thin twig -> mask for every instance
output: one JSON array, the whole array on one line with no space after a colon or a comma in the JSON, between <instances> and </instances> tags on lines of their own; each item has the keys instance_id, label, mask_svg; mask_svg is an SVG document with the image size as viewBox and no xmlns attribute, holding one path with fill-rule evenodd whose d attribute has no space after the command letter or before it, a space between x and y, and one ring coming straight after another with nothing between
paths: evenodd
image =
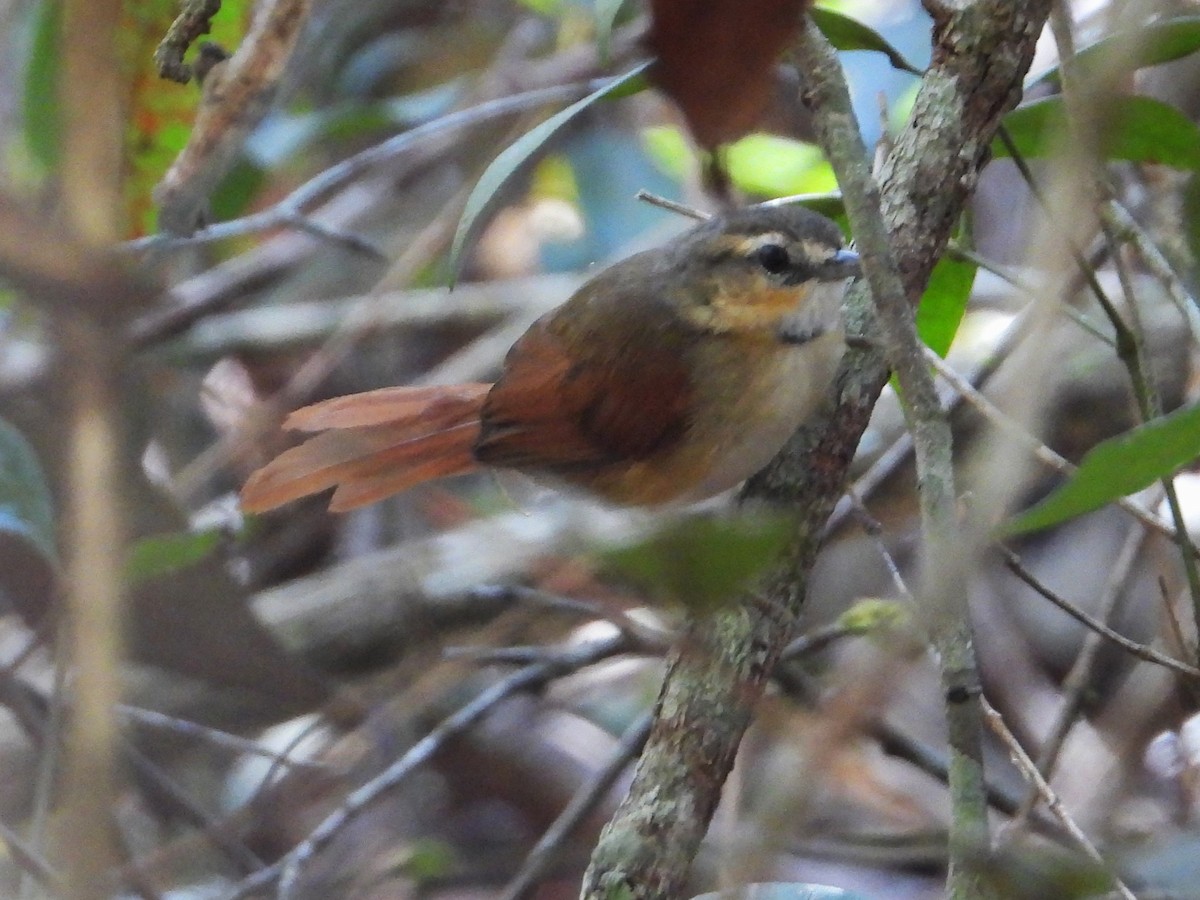
<instances>
[{"instance_id":1,"label":"thin twig","mask_svg":"<svg viewBox=\"0 0 1200 900\"><path fill-rule=\"evenodd\" d=\"M187 235L156 234L126 242L123 248L134 251L195 246L294 225L305 220L305 208L359 177L371 169L411 150L425 140L482 124L496 118L538 107L545 104L575 99L607 83L611 79L596 79L588 82L548 87L486 101L475 106L449 113L414 127L357 153L325 169L296 188L271 207L240 218L212 224Z\"/></svg>"},{"instance_id":2,"label":"thin twig","mask_svg":"<svg viewBox=\"0 0 1200 900\"><path fill-rule=\"evenodd\" d=\"M1033 322L1032 307L1028 306L1012 319L987 356L963 377L967 384L981 387L987 383L1012 352L1029 333ZM884 452L879 455L862 475L858 477L851 488L864 501L873 495L909 457L913 449L911 433L903 431ZM845 495L838 503L825 528L825 536L830 535L840 528L852 511L852 502ZM964 398L960 392L951 391L942 403L950 414Z\"/></svg>"},{"instance_id":3,"label":"thin twig","mask_svg":"<svg viewBox=\"0 0 1200 900\"><path fill-rule=\"evenodd\" d=\"M640 752L649 734L653 719L648 713L636 721L626 730L606 765L595 773L574 795L527 856L518 872L500 896L500 900L524 900L546 875L557 858L564 843L583 821L599 804L620 775Z\"/></svg>"},{"instance_id":4,"label":"thin twig","mask_svg":"<svg viewBox=\"0 0 1200 900\"><path fill-rule=\"evenodd\" d=\"M0 820L0 837L13 861L22 872L22 877L27 876L38 884L52 892L59 886L58 877L48 862L33 848L27 845L7 824Z\"/></svg>"},{"instance_id":5,"label":"thin twig","mask_svg":"<svg viewBox=\"0 0 1200 900\"><path fill-rule=\"evenodd\" d=\"M1170 657L1152 648L1128 639L1114 631L1103 622L1088 614L1049 588L1024 567L1019 556L1006 548L1000 546L1000 551L1005 558L1006 564L1013 573L1036 592L1098 635L1115 644L1139 659L1161 666L1191 679L1200 679L1200 669Z\"/></svg>"},{"instance_id":6,"label":"thin twig","mask_svg":"<svg viewBox=\"0 0 1200 900\"><path fill-rule=\"evenodd\" d=\"M1072 475L1078 469L1075 465L1030 434L988 399L936 354L927 350L926 359L942 378L952 385L959 395L995 425L1026 445L1038 461L1066 476ZM1125 496L1114 501L1115 505L1127 512L1144 526L1173 540L1175 536L1175 529L1171 524L1140 504Z\"/></svg>"},{"instance_id":7,"label":"thin twig","mask_svg":"<svg viewBox=\"0 0 1200 900\"><path fill-rule=\"evenodd\" d=\"M699 221L706 221L712 217L710 214L690 206L650 192L640 188L634 198L644 202Z\"/></svg>"},{"instance_id":8,"label":"thin twig","mask_svg":"<svg viewBox=\"0 0 1200 900\"><path fill-rule=\"evenodd\" d=\"M985 718L990 728L1009 750L1010 756L1024 777L1034 786L1048 807L1080 848L1093 860L1102 866L1112 878L1115 890L1126 900L1137 900L1136 896L1113 871L1094 844L1078 826L1065 808L1061 800L1042 776L1033 762L1004 722L1002 717L986 700L981 699Z\"/></svg>"},{"instance_id":9,"label":"thin twig","mask_svg":"<svg viewBox=\"0 0 1200 900\"><path fill-rule=\"evenodd\" d=\"M862 635L862 630L837 622L812 629L797 637L784 648L780 655L780 662L793 661L821 651L841 640Z\"/></svg>"},{"instance_id":10,"label":"thin twig","mask_svg":"<svg viewBox=\"0 0 1200 900\"><path fill-rule=\"evenodd\" d=\"M237 753L256 756L279 762L284 768L301 769L328 772L332 767L327 764L289 757L259 743L234 734L156 711L120 703L115 710L129 721L143 726L176 732Z\"/></svg>"},{"instance_id":11,"label":"thin twig","mask_svg":"<svg viewBox=\"0 0 1200 900\"><path fill-rule=\"evenodd\" d=\"M226 896L226 900L236 900L278 879L277 896L282 900L290 896L304 866L317 852L341 832L350 820L385 793L395 787L431 758L447 741L468 729L503 700L520 691L534 689L553 679L577 670L622 651L626 644L620 636L567 649L549 659L527 667L505 678L483 691L473 700L445 719L380 774L349 794L337 810L328 816L300 843L276 863L252 875Z\"/></svg>"},{"instance_id":12,"label":"thin twig","mask_svg":"<svg viewBox=\"0 0 1200 900\"><path fill-rule=\"evenodd\" d=\"M947 254L952 257L971 264L998 277L1031 300L1037 299L1040 293L1038 289L1018 276L1007 268L990 260L968 247L963 247L952 241L948 247ZM1085 314L1070 304L1061 304L1060 311L1091 336L1111 347L1115 347L1115 342L1112 336L1104 332Z\"/></svg>"},{"instance_id":13,"label":"thin twig","mask_svg":"<svg viewBox=\"0 0 1200 900\"><path fill-rule=\"evenodd\" d=\"M1200 306L1188 290L1170 262L1130 212L1114 198L1101 209L1102 217L1111 222L1121 239L1130 243L1136 250L1147 269L1162 285L1186 324L1194 344L1200 346Z\"/></svg>"},{"instance_id":14,"label":"thin twig","mask_svg":"<svg viewBox=\"0 0 1200 900\"><path fill-rule=\"evenodd\" d=\"M864 532L873 542L888 571L897 592L904 598L911 601L913 597L891 552L882 539L882 526L869 512L860 496L851 487L846 493L850 500L855 514Z\"/></svg>"},{"instance_id":15,"label":"thin twig","mask_svg":"<svg viewBox=\"0 0 1200 900\"><path fill-rule=\"evenodd\" d=\"M978 852L988 845L987 806L982 774L982 729L977 699L979 679L964 585L966 565L973 552L970 536L957 521L951 431L923 353L908 298L882 214L880 196L854 116L844 78L832 47L813 23L807 20L796 43L797 66L819 139L842 190L847 216L863 259L863 275L868 282L887 357L904 393L906 418L913 438L920 490L921 529L925 567L921 595L929 635L936 650L944 692L951 758L949 789L952 807L948 892L955 897L967 896L978 876Z\"/></svg>"}]
</instances>

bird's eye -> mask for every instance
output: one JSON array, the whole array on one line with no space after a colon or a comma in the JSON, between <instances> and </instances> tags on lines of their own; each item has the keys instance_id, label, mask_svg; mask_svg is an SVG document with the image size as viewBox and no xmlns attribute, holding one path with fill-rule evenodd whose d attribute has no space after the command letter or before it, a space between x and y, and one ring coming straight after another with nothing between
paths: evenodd
<instances>
[{"instance_id":1,"label":"bird's eye","mask_svg":"<svg viewBox=\"0 0 1200 900\"><path fill-rule=\"evenodd\" d=\"M772 274L780 274L788 270L790 266L790 258L785 247L778 244L767 243L761 246L755 251L755 257L764 270Z\"/></svg>"}]
</instances>

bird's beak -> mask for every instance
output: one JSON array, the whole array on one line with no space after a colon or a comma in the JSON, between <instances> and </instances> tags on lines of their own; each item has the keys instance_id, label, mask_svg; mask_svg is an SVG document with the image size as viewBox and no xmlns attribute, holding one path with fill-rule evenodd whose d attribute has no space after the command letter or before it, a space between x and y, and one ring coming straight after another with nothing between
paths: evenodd
<instances>
[{"instance_id":1,"label":"bird's beak","mask_svg":"<svg viewBox=\"0 0 1200 900\"><path fill-rule=\"evenodd\" d=\"M839 250L831 257L822 264L819 276L821 280L834 281L861 276L860 255L852 250L843 248Z\"/></svg>"}]
</instances>

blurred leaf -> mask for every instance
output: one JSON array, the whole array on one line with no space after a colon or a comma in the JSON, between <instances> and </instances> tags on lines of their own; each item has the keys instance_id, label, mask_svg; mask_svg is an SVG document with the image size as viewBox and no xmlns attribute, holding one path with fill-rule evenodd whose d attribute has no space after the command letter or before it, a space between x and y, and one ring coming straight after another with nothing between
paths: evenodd
<instances>
[{"instance_id":1,"label":"blurred leaf","mask_svg":"<svg viewBox=\"0 0 1200 900\"><path fill-rule=\"evenodd\" d=\"M1123 70L1130 71L1179 59L1200 49L1200 16L1186 16L1150 23L1132 33L1123 32L1106 37L1080 50L1075 57L1083 77L1087 77L1088 71L1119 61ZM1033 84L1058 81L1061 67L1056 65L1036 78Z\"/></svg>"},{"instance_id":2,"label":"blurred leaf","mask_svg":"<svg viewBox=\"0 0 1200 900\"><path fill-rule=\"evenodd\" d=\"M626 0L595 0L596 37L599 55L602 62L608 62L611 34L616 20Z\"/></svg>"},{"instance_id":3,"label":"blurred leaf","mask_svg":"<svg viewBox=\"0 0 1200 900\"><path fill-rule=\"evenodd\" d=\"M125 577L128 585L133 586L152 579L171 574L194 565L211 555L218 547L222 538L222 531L214 529L195 532L183 532L155 535L138 540L131 548L125 567Z\"/></svg>"},{"instance_id":4,"label":"blurred leaf","mask_svg":"<svg viewBox=\"0 0 1200 900\"><path fill-rule=\"evenodd\" d=\"M1103 155L1109 158L1138 162L1164 164L1183 169L1200 169L1200 129L1175 107L1149 97L1125 95L1111 100L1110 115L1103 131ZM1055 96L1023 105L1005 116L1003 123L1020 152L1027 157L1046 156L1061 149L1066 127L1066 115L1062 98ZM1007 148L997 139L993 144L993 155L999 158L1008 156Z\"/></svg>"},{"instance_id":5,"label":"blurred leaf","mask_svg":"<svg viewBox=\"0 0 1200 900\"><path fill-rule=\"evenodd\" d=\"M855 19L838 12L817 6L813 8L809 14L813 22L835 48L840 51L866 50L882 53L895 69L917 75L922 75L921 70L908 61L901 53L875 30Z\"/></svg>"},{"instance_id":6,"label":"blurred leaf","mask_svg":"<svg viewBox=\"0 0 1200 900\"><path fill-rule=\"evenodd\" d=\"M759 571L782 552L792 531L792 522L788 517L776 515L748 515L731 518L708 515L698 515L674 521L643 543L605 551L601 558L617 571L651 589L662 600L675 603L695 612L709 611L735 599L737 593Z\"/></svg>"},{"instance_id":7,"label":"blurred leaf","mask_svg":"<svg viewBox=\"0 0 1200 900\"><path fill-rule=\"evenodd\" d=\"M23 118L26 145L34 159L48 172L57 168L60 156L61 123L57 98L58 76L60 64L58 43L61 31L62 5L51 0L43 0L36 14L29 60L26 70L23 97Z\"/></svg>"},{"instance_id":8,"label":"blurred leaf","mask_svg":"<svg viewBox=\"0 0 1200 900\"><path fill-rule=\"evenodd\" d=\"M399 868L401 872L416 881L418 885L447 877L454 871L456 859L453 847L442 841L431 839L418 839L407 847L403 863Z\"/></svg>"},{"instance_id":9,"label":"blurred leaf","mask_svg":"<svg viewBox=\"0 0 1200 900\"><path fill-rule=\"evenodd\" d=\"M826 194L836 189L836 179L820 150L812 145L773 135L753 134L728 145L723 152L724 166L734 185L744 192L770 198L799 194ZM698 155L682 131L674 126L658 126L642 130L642 136L647 152L663 171L680 181L699 166Z\"/></svg>"},{"instance_id":10,"label":"blurred leaf","mask_svg":"<svg viewBox=\"0 0 1200 900\"><path fill-rule=\"evenodd\" d=\"M550 17L556 17L561 11L564 4L564 0L517 0L524 6L538 14Z\"/></svg>"},{"instance_id":11,"label":"blurred leaf","mask_svg":"<svg viewBox=\"0 0 1200 900\"><path fill-rule=\"evenodd\" d=\"M1200 405L1179 410L1129 432L1102 442L1086 454L1077 470L1068 481L1040 502L1011 521L1004 531L1009 534L1039 530L1096 509L1119 498L1138 491L1171 474L1200 455Z\"/></svg>"},{"instance_id":12,"label":"blurred leaf","mask_svg":"<svg viewBox=\"0 0 1200 900\"><path fill-rule=\"evenodd\" d=\"M766 197L773 197L805 193L823 193L836 189L837 183L831 168L817 147L786 138L763 134L752 134L728 146L725 151L725 160L728 172L735 185L744 191Z\"/></svg>"},{"instance_id":13,"label":"blurred leaf","mask_svg":"<svg viewBox=\"0 0 1200 900\"><path fill-rule=\"evenodd\" d=\"M692 900L724 900L724 898L735 897L739 900L871 900L865 895L830 886L806 883L775 882L740 885L732 891L707 893L695 896Z\"/></svg>"},{"instance_id":14,"label":"blurred leaf","mask_svg":"<svg viewBox=\"0 0 1200 900\"><path fill-rule=\"evenodd\" d=\"M751 132L766 107L775 83L775 67L780 55L801 25L804 0L650 0L652 23L647 44L658 59L651 74L658 86L678 104L699 144L709 150Z\"/></svg>"},{"instance_id":15,"label":"blurred leaf","mask_svg":"<svg viewBox=\"0 0 1200 900\"><path fill-rule=\"evenodd\" d=\"M924 343L940 356L945 356L951 345L961 322L969 299L977 268L974 264L943 256L933 269L916 314L916 324L919 335Z\"/></svg>"},{"instance_id":16,"label":"blurred leaf","mask_svg":"<svg viewBox=\"0 0 1200 900\"><path fill-rule=\"evenodd\" d=\"M553 136L576 116L602 98L625 96L624 91L643 88L644 81L641 77L649 65L645 63L614 79L601 88L555 114L505 148L485 170L468 197L452 243L449 263L452 284L457 277L465 244L469 234L491 200L517 169L542 148Z\"/></svg>"},{"instance_id":17,"label":"blurred leaf","mask_svg":"<svg viewBox=\"0 0 1200 900\"><path fill-rule=\"evenodd\" d=\"M234 164L224 176L214 190L209 203L209 210L213 221L224 221L239 217L245 213L250 203L266 180L266 172L259 166L244 158Z\"/></svg>"},{"instance_id":18,"label":"blurred leaf","mask_svg":"<svg viewBox=\"0 0 1200 900\"><path fill-rule=\"evenodd\" d=\"M838 624L856 634L869 634L877 631L893 629L910 619L909 609L904 605L896 601L877 598L869 598L858 601L838 617Z\"/></svg>"},{"instance_id":19,"label":"blurred leaf","mask_svg":"<svg viewBox=\"0 0 1200 900\"><path fill-rule=\"evenodd\" d=\"M535 165L531 176L530 197L538 199L558 199L573 203L577 202L580 196L579 187L570 159L564 154L549 154Z\"/></svg>"}]
</instances>

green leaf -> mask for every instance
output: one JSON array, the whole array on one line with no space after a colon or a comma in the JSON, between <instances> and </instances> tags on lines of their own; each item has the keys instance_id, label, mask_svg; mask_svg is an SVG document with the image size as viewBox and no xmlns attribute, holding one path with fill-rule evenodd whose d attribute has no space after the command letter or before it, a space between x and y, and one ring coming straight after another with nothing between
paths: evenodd
<instances>
[{"instance_id":1,"label":"green leaf","mask_svg":"<svg viewBox=\"0 0 1200 900\"><path fill-rule=\"evenodd\" d=\"M1160 479L1169 476L1181 466L1200 456L1200 405L1177 411L1131 431L1100 443L1085 455L1079 468L1065 484L1008 524L1006 533L1013 534L1039 530L1091 511L1117 499L1140 490Z\"/></svg>"},{"instance_id":2,"label":"green leaf","mask_svg":"<svg viewBox=\"0 0 1200 900\"><path fill-rule=\"evenodd\" d=\"M855 634L864 635L882 631L891 631L910 622L911 616L908 605L892 600L876 598L866 598L858 601L838 617L838 624Z\"/></svg>"},{"instance_id":3,"label":"green leaf","mask_svg":"<svg viewBox=\"0 0 1200 900\"><path fill-rule=\"evenodd\" d=\"M882 53L895 69L917 75L922 75L921 70L908 61L899 51L877 32L859 21L843 14L821 7L814 7L809 14L813 22L836 49L840 51L866 50Z\"/></svg>"},{"instance_id":4,"label":"green leaf","mask_svg":"<svg viewBox=\"0 0 1200 900\"><path fill-rule=\"evenodd\" d=\"M752 134L724 147L723 154L724 166L733 184L745 193L771 198L801 194L830 195L837 189L836 178L820 150L813 145L769 134ZM655 126L643 130L642 139L647 152L659 168L679 182L691 172L697 171L700 163L694 147L681 129L673 126Z\"/></svg>"},{"instance_id":5,"label":"green leaf","mask_svg":"<svg viewBox=\"0 0 1200 900\"><path fill-rule=\"evenodd\" d=\"M710 611L735 598L736 592L782 551L792 531L792 521L784 516L754 515L731 518L708 515L697 515L673 522L642 543L605 551L601 557L616 570L651 589L660 599L678 604L696 612Z\"/></svg>"},{"instance_id":6,"label":"green leaf","mask_svg":"<svg viewBox=\"0 0 1200 900\"><path fill-rule=\"evenodd\" d=\"M752 134L737 141L725 148L725 161L729 175L736 186L748 193L769 197L808 193L825 193L836 189L837 183L831 168L818 147L789 139L765 134Z\"/></svg>"},{"instance_id":7,"label":"green leaf","mask_svg":"<svg viewBox=\"0 0 1200 900\"><path fill-rule=\"evenodd\" d=\"M60 158L61 126L60 108L57 99L58 75L60 69L59 38L61 32L62 4L51 0L42 0L35 19L32 44L26 70L23 97L23 119L26 144L33 158L48 172L56 170Z\"/></svg>"},{"instance_id":8,"label":"green leaf","mask_svg":"<svg viewBox=\"0 0 1200 900\"><path fill-rule=\"evenodd\" d=\"M523 5L536 13L549 17L555 17L561 13L564 4L564 0L517 0Z\"/></svg>"},{"instance_id":9,"label":"green leaf","mask_svg":"<svg viewBox=\"0 0 1200 900\"><path fill-rule=\"evenodd\" d=\"M1200 169L1200 129L1175 107L1149 97L1125 95L1111 100L1110 117L1103 131L1103 155L1109 158L1138 162L1163 164L1187 170ZM1002 122L1019 150L1026 157L1045 156L1061 149L1066 126L1066 115L1062 98L1056 96L1026 104L1008 114ZM1003 143L997 139L993 144L993 156L1004 157L1010 155Z\"/></svg>"},{"instance_id":10,"label":"green leaf","mask_svg":"<svg viewBox=\"0 0 1200 900\"><path fill-rule=\"evenodd\" d=\"M1088 71L1104 68L1119 60L1112 55L1117 52L1122 69L1130 71L1179 59L1200 49L1200 16L1186 16L1148 24L1134 33L1124 32L1108 36L1084 48L1077 53L1075 60L1082 77L1088 77ZM1056 66L1036 77L1033 84L1059 81L1060 66Z\"/></svg>"},{"instance_id":11,"label":"green leaf","mask_svg":"<svg viewBox=\"0 0 1200 900\"><path fill-rule=\"evenodd\" d=\"M18 536L29 543L48 561L56 560L56 534L52 499L41 465L33 449L21 432L0 418L0 533Z\"/></svg>"},{"instance_id":12,"label":"green leaf","mask_svg":"<svg viewBox=\"0 0 1200 900\"><path fill-rule=\"evenodd\" d=\"M918 333L924 343L940 356L945 356L956 334L963 317L972 288L977 268L974 264L944 256L934 267L916 313L916 325Z\"/></svg>"},{"instance_id":13,"label":"green leaf","mask_svg":"<svg viewBox=\"0 0 1200 900\"><path fill-rule=\"evenodd\" d=\"M483 173L468 197L452 243L450 258L451 284L456 279L466 241L475 224L495 195L517 169L542 148L554 135L574 118L596 102L606 97L617 98L644 89L646 81L642 77L649 65L648 61L613 79L601 88L555 114L518 139L499 154Z\"/></svg>"},{"instance_id":14,"label":"green leaf","mask_svg":"<svg viewBox=\"0 0 1200 900\"><path fill-rule=\"evenodd\" d=\"M196 564L211 555L218 547L222 538L222 532L218 529L208 529L196 532L169 533L150 536L137 541L130 550L125 567L126 581L130 586L173 573Z\"/></svg>"},{"instance_id":15,"label":"green leaf","mask_svg":"<svg viewBox=\"0 0 1200 900\"><path fill-rule=\"evenodd\" d=\"M609 58L611 34L616 20L626 0L595 0L594 12L596 23L596 37L600 60L605 64Z\"/></svg>"}]
</instances>

